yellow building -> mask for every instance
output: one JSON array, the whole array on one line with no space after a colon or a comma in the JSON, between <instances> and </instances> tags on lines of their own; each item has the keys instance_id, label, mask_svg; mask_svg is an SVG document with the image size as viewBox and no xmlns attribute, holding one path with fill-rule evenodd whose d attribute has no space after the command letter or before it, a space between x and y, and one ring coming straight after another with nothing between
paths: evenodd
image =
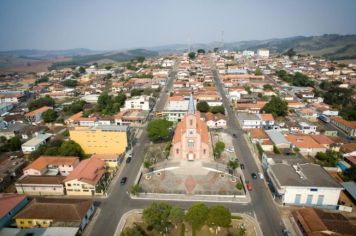
<instances>
[{"instance_id":1,"label":"yellow building","mask_svg":"<svg viewBox=\"0 0 356 236\"><path fill-rule=\"evenodd\" d=\"M86 127L74 127L69 130L70 135L70 139L78 143L82 148L86 154L115 154L119 155L125 152L128 143L127 136L127 126L107 125L100 125L102 126Z\"/></svg>"}]
</instances>

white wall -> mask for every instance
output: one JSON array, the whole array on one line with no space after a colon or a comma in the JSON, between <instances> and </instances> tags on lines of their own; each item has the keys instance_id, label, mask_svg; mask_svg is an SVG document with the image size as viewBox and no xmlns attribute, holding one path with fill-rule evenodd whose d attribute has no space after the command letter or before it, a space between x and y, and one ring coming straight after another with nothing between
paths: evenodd
<instances>
[{"instance_id":1,"label":"white wall","mask_svg":"<svg viewBox=\"0 0 356 236\"><path fill-rule=\"evenodd\" d=\"M290 204L295 204L295 200L296 194L301 194L301 204L306 204L308 194L309 195L313 195L313 199L312 204L315 205L317 204L319 194L320 195L324 195L323 205L328 206L326 205L333 206L337 205L341 189L332 188L314 187L300 187L286 186L285 189L285 193L283 197L283 203ZM318 190L316 191L310 191L311 188L316 189Z\"/></svg>"}]
</instances>

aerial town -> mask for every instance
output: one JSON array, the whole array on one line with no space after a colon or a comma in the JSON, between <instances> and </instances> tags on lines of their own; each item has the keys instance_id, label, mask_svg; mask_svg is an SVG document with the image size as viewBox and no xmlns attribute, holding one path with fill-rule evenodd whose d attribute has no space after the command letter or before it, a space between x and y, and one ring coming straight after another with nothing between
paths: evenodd
<instances>
[{"instance_id":1,"label":"aerial town","mask_svg":"<svg viewBox=\"0 0 356 236\"><path fill-rule=\"evenodd\" d=\"M40 72L0 73L0 235L124 235L309 235L356 235L356 207L356 64L347 64L309 55L299 55L291 49L284 53L276 53L267 49L237 51L216 48L192 50L153 57L138 57L122 63L96 63L74 67L66 67Z\"/></svg>"}]
</instances>

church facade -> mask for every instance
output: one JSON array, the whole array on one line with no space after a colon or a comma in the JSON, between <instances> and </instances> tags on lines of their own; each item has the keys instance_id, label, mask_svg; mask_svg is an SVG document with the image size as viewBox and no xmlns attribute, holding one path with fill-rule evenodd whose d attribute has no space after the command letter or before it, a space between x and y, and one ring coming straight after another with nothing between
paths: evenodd
<instances>
[{"instance_id":1,"label":"church facade","mask_svg":"<svg viewBox=\"0 0 356 236\"><path fill-rule=\"evenodd\" d=\"M206 123L201 120L200 116L200 112L196 112L194 108L194 104L192 95L191 94L187 113L185 116L177 125L174 136L172 142L171 157L174 159L187 160L191 161L209 159L211 155L211 147L209 139L208 127L207 127Z\"/></svg>"}]
</instances>

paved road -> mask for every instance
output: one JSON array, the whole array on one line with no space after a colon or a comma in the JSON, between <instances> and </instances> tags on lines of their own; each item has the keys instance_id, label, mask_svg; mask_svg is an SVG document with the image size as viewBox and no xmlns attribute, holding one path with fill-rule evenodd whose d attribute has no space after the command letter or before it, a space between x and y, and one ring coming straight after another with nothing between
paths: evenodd
<instances>
[{"instance_id":1,"label":"paved road","mask_svg":"<svg viewBox=\"0 0 356 236\"><path fill-rule=\"evenodd\" d=\"M147 207L153 200L143 200L131 199L128 194L129 188L133 183L142 164L144 153L144 146L149 142L146 130L144 129L134 148L134 157L129 165L128 163L121 173L119 179L124 176L129 177L125 186L121 186L119 181L115 182L116 186L112 186L112 190L108 198L101 199L99 205L100 211L92 228L88 235L99 236L114 235L116 228L121 217L126 212L133 209L141 209ZM267 189L261 180L252 181L254 189L251 194L253 204L222 203L233 212L238 213L244 213L253 216L255 212L260 223L264 234L269 236L276 235L281 235L281 231L280 220L279 214ZM242 132L236 132L238 135L234 145L238 155L245 164L245 175L250 173L246 170L253 171L258 170L249 149L242 136ZM231 130L240 130L237 126L236 119L230 107L227 99L215 71L214 76L219 90L224 100L224 104L227 109L229 120L229 126ZM162 111L168 96L166 90L170 91L173 84L173 80L175 76L175 72L171 72L165 89L163 89L157 102L156 111ZM179 205L185 209L195 202L181 201L183 202L173 201L168 202ZM206 203L209 206L217 203Z\"/></svg>"},{"instance_id":2,"label":"paved road","mask_svg":"<svg viewBox=\"0 0 356 236\"><path fill-rule=\"evenodd\" d=\"M280 215L275 205L271 195L263 180L258 179L256 180L252 180L251 175L252 172L259 172L253 156L243 136L243 132L238 123L234 111L230 106L230 104L216 70L214 70L213 73L216 86L223 100L223 103L227 112L227 117L228 129L236 134L233 144L240 162L244 164L245 168L243 171L245 177L252 185L253 189L250 193L251 197L251 209L255 212L263 233L265 235L281 235L282 229L283 229Z\"/></svg>"}]
</instances>

